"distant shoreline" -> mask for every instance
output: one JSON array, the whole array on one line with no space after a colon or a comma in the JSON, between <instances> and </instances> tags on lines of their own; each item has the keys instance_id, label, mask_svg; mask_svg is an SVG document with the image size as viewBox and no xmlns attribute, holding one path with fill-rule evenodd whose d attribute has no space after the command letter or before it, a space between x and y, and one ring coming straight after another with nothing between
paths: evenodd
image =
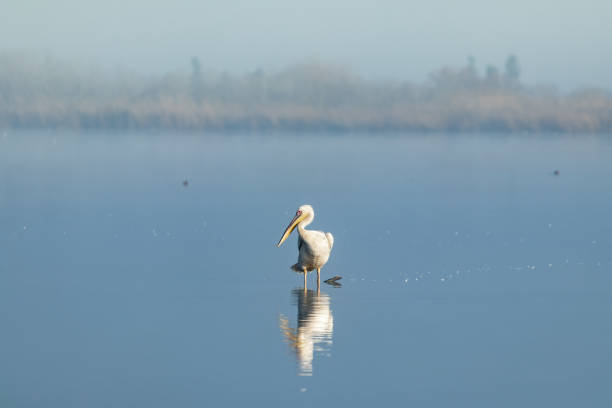
<instances>
[{"instance_id":1,"label":"distant shoreline","mask_svg":"<svg viewBox=\"0 0 612 408\"><path fill-rule=\"evenodd\" d=\"M168 110L168 104L123 103L121 107L89 104L89 109L84 110L77 106L63 106L60 102L48 101L47 108L24 106L14 109L0 106L0 128L18 129L49 128L96 130L134 130L239 131L267 131L380 132L440 132L461 133L482 132L505 133L612 133L612 101L606 108L579 111L570 105L554 111L552 106L539 106L548 113L533 112L527 107L512 111L503 106L499 106L485 114L457 103L453 109L438 109L418 105L399 109L395 107L389 110L364 108L354 109L314 108L306 106L287 106L277 110L273 107L249 109L248 105L231 107L210 105L197 106L189 102L174 105ZM480 100L478 105L487 107L487 102ZM514 106L523 106L519 97Z\"/></svg>"},{"instance_id":2,"label":"distant shoreline","mask_svg":"<svg viewBox=\"0 0 612 408\"><path fill-rule=\"evenodd\" d=\"M515 56L509 55L504 73L493 66L488 66L484 75L478 72L472 59L466 67L441 69L432 74L425 84L413 84L408 82L365 80L344 69L322 64L301 64L271 74L258 70L240 76L233 76L226 73L204 73L197 58L191 60L191 73L170 73L160 77L150 78L133 75L109 77L101 74L83 74L49 61L35 61L8 54L0 54L0 128L45 128L119 130L270 131L375 132L439 132L462 133L482 132L515 133L612 134L612 92L602 89L585 89L563 94L553 87L524 86L520 81L520 67Z\"/></svg>"}]
</instances>

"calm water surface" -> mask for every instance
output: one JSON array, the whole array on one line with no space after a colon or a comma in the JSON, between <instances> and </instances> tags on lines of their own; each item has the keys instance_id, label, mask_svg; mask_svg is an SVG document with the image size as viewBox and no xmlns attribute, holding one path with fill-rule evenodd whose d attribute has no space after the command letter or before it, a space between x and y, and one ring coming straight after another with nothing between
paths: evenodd
<instances>
[{"instance_id":1,"label":"calm water surface","mask_svg":"<svg viewBox=\"0 0 612 408\"><path fill-rule=\"evenodd\" d=\"M122 407L331 406L612 407L612 141L609 137L357 135L210 135L162 133L115 134L23 131L0 133L0 399L1 407ZM336 244L322 278L341 275L341 288L323 284L318 292L313 275L305 292L301 277L288 269L298 258L294 235L280 249L275 246L297 206L312 203L317 214L312 228L333 232Z\"/></svg>"}]
</instances>

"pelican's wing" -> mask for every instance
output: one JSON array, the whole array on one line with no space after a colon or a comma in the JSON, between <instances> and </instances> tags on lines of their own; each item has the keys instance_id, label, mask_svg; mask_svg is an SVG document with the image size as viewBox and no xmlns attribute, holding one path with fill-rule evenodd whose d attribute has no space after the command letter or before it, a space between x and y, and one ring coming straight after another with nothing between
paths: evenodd
<instances>
[{"instance_id":1,"label":"pelican's wing","mask_svg":"<svg viewBox=\"0 0 612 408\"><path fill-rule=\"evenodd\" d=\"M330 251L334 243L334 239L331 233L325 233L321 231L307 231L309 235L307 238L310 241L306 243L309 244L321 247L327 247Z\"/></svg>"},{"instance_id":2,"label":"pelican's wing","mask_svg":"<svg viewBox=\"0 0 612 408\"><path fill-rule=\"evenodd\" d=\"M326 237L329 244L330 251L332 249L334 242L334 238L332 234L328 232L326 234L325 232L325 237Z\"/></svg>"}]
</instances>

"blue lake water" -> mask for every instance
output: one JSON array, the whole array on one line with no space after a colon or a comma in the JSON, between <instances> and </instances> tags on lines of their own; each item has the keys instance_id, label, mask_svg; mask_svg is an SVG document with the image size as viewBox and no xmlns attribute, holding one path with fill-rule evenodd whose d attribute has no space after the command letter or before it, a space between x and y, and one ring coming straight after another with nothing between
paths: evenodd
<instances>
[{"instance_id":1,"label":"blue lake water","mask_svg":"<svg viewBox=\"0 0 612 408\"><path fill-rule=\"evenodd\" d=\"M9 131L0 133L0 407L136 407L297 406L542 407L612 407L612 138L581 136L256 134L100 133ZM301 276L288 269L298 259L295 234L279 249L275 244L300 204L312 204L317 215L310 228L333 232L336 242L321 279L342 275L341 288L323 284L317 292L315 273L304 290Z\"/></svg>"}]
</instances>

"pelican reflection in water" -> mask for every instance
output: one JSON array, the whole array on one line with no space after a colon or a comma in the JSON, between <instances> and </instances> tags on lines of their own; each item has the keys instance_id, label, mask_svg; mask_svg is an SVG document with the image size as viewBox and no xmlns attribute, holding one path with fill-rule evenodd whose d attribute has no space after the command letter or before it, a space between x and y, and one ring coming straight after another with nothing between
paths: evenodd
<instances>
[{"instance_id":1,"label":"pelican reflection in water","mask_svg":"<svg viewBox=\"0 0 612 408\"><path fill-rule=\"evenodd\" d=\"M280 327L284 337L296 354L299 367L299 376L311 376L313 371L313 360L315 352L320 353L328 352L331 350L333 331L333 317L330 308L330 298L327 294L312 290L294 289L292 294L297 304L298 312L296 329L289 327L289 320L281 314L280 319Z\"/></svg>"},{"instance_id":2,"label":"pelican reflection in water","mask_svg":"<svg viewBox=\"0 0 612 408\"><path fill-rule=\"evenodd\" d=\"M303 205L298 208L295 215L284 232L277 245L280 246L297 226L299 235L298 240L298 249L299 251L298 262L291 267L294 271L299 272L304 274L304 288L306 288L307 280L307 272L317 269L317 285L320 285L320 272L322 267L327 263L334 243L334 239L332 233L305 229L314 219L314 211L311 205Z\"/></svg>"}]
</instances>

